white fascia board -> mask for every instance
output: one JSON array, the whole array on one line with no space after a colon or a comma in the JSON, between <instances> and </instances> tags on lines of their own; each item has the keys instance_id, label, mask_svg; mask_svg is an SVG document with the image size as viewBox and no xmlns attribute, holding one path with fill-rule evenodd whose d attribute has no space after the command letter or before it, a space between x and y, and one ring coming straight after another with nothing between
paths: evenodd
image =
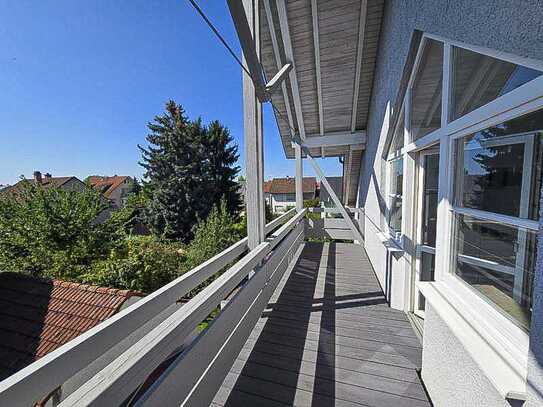
<instances>
[{"instance_id":1,"label":"white fascia board","mask_svg":"<svg viewBox=\"0 0 543 407\"><path fill-rule=\"evenodd\" d=\"M365 145L366 141L366 131L359 131L352 133L328 133L324 135L320 135L316 136L308 135L302 145L307 148L311 148L334 147L338 146Z\"/></svg>"}]
</instances>

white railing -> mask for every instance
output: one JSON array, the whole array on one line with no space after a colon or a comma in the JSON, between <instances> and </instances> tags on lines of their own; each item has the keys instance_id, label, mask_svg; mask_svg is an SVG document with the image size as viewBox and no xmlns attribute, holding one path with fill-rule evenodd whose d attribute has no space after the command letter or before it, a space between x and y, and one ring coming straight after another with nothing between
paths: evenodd
<instances>
[{"instance_id":1,"label":"white railing","mask_svg":"<svg viewBox=\"0 0 543 407\"><path fill-rule=\"evenodd\" d=\"M324 238L347 240L356 240L353 232L343 217L335 217L331 218L323 216L319 219L309 218L306 224L306 237L319 239ZM363 208L356 208L346 207L346 212L354 218L358 213L357 219L353 219L362 236L364 235L364 229L365 213ZM312 213L329 214L339 214L342 212L337 208L333 207L329 208L315 207L317 208L308 208L308 211Z\"/></svg>"},{"instance_id":2,"label":"white railing","mask_svg":"<svg viewBox=\"0 0 543 407\"><path fill-rule=\"evenodd\" d=\"M251 251L183 306L176 305L177 301L212 276L237 259L247 251L247 238L242 240L190 271L54 351L6 379L0 383L0 406L30 406L64 384L78 374L88 380L71 395L63 401L61 405L118 405L137 387L158 364L183 343L185 339L195 328L252 270L256 268L277 245L292 231L299 230L305 211L298 213L294 210L266 225L266 233L273 231L289 218L288 222L271 234L267 241ZM100 400L114 400L120 403L104 403Z\"/></svg>"},{"instance_id":3,"label":"white railing","mask_svg":"<svg viewBox=\"0 0 543 407\"><path fill-rule=\"evenodd\" d=\"M333 207L332 207L315 207L311 208L307 208L309 212L318 213L331 213L338 214L342 212L337 208ZM346 211L352 214L363 212L363 208L362 208L345 207Z\"/></svg>"}]
</instances>

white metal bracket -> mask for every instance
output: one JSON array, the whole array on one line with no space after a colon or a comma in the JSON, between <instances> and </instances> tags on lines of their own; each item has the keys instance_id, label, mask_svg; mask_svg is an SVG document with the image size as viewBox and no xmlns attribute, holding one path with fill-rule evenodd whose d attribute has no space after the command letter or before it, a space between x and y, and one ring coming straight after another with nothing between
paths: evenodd
<instances>
[{"instance_id":1,"label":"white metal bracket","mask_svg":"<svg viewBox=\"0 0 543 407\"><path fill-rule=\"evenodd\" d=\"M267 84L264 81L263 69L260 63L258 54L256 50L255 43L245 10L241 1L237 0L227 0L228 5L232 19L234 23L243 52L244 58L251 78L254 84L256 96L262 104L271 100L271 95L287 76L292 68L292 63L286 63Z\"/></svg>"}]
</instances>

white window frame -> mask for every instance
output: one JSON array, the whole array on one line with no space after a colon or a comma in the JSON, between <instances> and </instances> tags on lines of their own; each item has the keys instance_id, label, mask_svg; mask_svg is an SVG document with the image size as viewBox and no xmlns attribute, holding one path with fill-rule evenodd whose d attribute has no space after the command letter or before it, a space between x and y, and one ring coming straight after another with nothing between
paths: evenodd
<instances>
[{"instance_id":1,"label":"white window frame","mask_svg":"<svg viewBox=\"0 0 543 407\"><path fill-rule=\"evenodd\" d=\"M385 233L384 235L385 241L393 242L393 246L397 249L403 250L403 245L402 241L403 231L404 193L404 183L402 185L402 224L399 231L393 230L390 226L390 211L394 195L395 194L391 194L393 164L399 160L404 159L404 150L407 138L406 119L406 110L402 104L396 123L393 126L392 136L389 143L385 163L385 204L384 229ZM403 140L403 144L402 149L391 151L395 137L400 125L402 116L404 117ZM405 163L404 165L404 180L405 182Z\"/></svg>"},{"instance_id":2,"label":"white window frame","mask_svg":"<svg viewBox=\"0 0 543 407\"><path fill-rule=\"evenodd\" d=\"M452 78L452 46L460 47L492 57L538 70L543 72L543 62L525 58L424 33L419 46L403 102L404 116L404 146L400 153L404 159L404 172L402 204L402 234L413 242L416 237L416 222L407 222L414 210L417 194L408 190L415 173L407 171L415 153L439 143L439 161L438 212L435 257L435 283L424 282L417 284L431 306L449 326L504 398L510 391L525 392L529 338L528 334L495 307L479 295L453 272L451 258L452 244L451 240L453 209L467 213L474 210L454 207L453 185L454 175L454 141L459 138L543 108L543 77L539 77L454 120L449 122L450 113ZM409 138L411 90L425 44L428 39L443 42L443 78L441 127L415 141ZM494 220L533 229L538 226L538 221L524 220L499 215ZM406 310L411 306L411 284L415 261L405 261L406 273L410 278L406 278ZM389 172L387 167L387 193L389 190ZM411 253L411 259L417 256Z\"/></svg>"},{"instance_id":3,"label":"white window frame","mask_svg":"<svg viewBox=\"0 0 543 407\"><path fill-rule=\"evenodd\" d=\"M527 230L537 232L539 225L537 221L527 219L529 210L532 177L533 155L536 130L534 132L515 134L500 137L495 139L479 141L478 143L483 147L493 147L520 144L524 145L525 149L523 164L523 176L521 188L521 204L519 217L512 217L495 213L463 207L453 205L452 212L469 216L475 218L488 220L514 227L519 227L519 235L520 255L516 255L516 263L515 267L511 267L499 264L495 262L470 256L458 254L458 259L465 263L486 268L495 271L512 275L514 276L514 287L513 296L515 300L520 300L522 295L522 288L524 277L523 269L526 256ZM460 165L458 158L456 164ZM455 140L461 139L455 136Z\"/></svg>"},{"instance_id":4,"label":"white window frame","mask_svg":"<svg viewBox=\"0 0 543 407\"><path fill-rule=\"evenodd\" d=\"M423 243L422 225L424 212L423 206L424 200L424 195L425 173L424 164L427 157L433 155L440 155L434 146L426 149L418 154L415 173L416 179L414 198L415 211L414 212L415 218L413 222L413 233L415 237L415 255L413 263L412 274L413 280L410 285L417 284L422 273L422 254L424 253L435 256L435 247L430 246ZM410 299L410 306L409 311L425 319L425 312L419 308L419 301L421 294L419 289L415 287Z\"/></svg>"},{"instance_id":5,"label":"white window frame","mask_svg":"<svg viewBox=\"0 0 543 407\"><path fill-rule=\"evenodd\" d=\"M387 161L387 179L386 186L387 184L386 195L386 225L389 236L391 238L398 244L401 242L402 228L400 224L400 230L394 230L391 226L391 211L394 198L400 198L402 206L401 209L403 216L403 206L404 204L403 195L396 194L392 194L391 190L394 176L393 172L394 166L398 161L403 160L403 156L399 155ZM402 186L402 192L403 190L403 184Z\"/></svg>"}]
</instances>

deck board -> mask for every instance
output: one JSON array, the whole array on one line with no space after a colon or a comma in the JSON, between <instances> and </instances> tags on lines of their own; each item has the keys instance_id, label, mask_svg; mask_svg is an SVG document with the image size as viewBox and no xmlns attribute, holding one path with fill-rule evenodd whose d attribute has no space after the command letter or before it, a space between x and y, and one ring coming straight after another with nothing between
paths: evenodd
<instances>
[{"instance_id":1,"label":"deck board","mask_svg":"<svg viewBox=\"0 0 543 407\"><path fill-rule=\"evenodd\" d=\"M239 407L244 406L312 406L427 407L431 405L417 373L421 363L422 346L404 312L389 308L367 257L359 245L339 243L306 243L296 265L290 274L284 276L266 308L213 401L213 406Z\"/></svg>"}]
</instances>

